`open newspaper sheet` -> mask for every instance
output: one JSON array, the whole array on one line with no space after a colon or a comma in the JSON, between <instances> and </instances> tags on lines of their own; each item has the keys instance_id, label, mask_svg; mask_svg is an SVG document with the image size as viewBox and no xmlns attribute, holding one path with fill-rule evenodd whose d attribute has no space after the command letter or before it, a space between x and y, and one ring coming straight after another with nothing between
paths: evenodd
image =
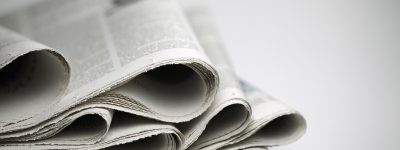
<instances>
[{"instance_id":1,"label":"open newspaper sheet","mask_svg":"<svg viewBox=\"0 0 400 150\"><path fill-rule=\"evenodd\" d=\"M128 1L94 0L73 0L69 1L43 1L0 16L0 105L0 149L99 149L103 148L156 149L215 149L262 148L291 143L301 137L305 131L305 120L297 111L263 93L237 78L212 23L204 9L188 9L185 15L177 3L172 0L150 0Z\"/></svg>"}]
</instances>

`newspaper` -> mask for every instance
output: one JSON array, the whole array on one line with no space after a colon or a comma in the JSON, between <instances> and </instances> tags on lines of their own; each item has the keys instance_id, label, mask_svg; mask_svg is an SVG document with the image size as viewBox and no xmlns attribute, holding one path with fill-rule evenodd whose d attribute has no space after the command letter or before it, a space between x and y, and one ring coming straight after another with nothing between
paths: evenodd
<instances>
[{"instance_id":1,"label":"newspaper","mask_svg":"<svg viewBox=\"0 0 400 150\"><path fill-rule=\"evenodd\" d=\"M193 9L184 13L174 0L85 0L53 1L47 0L33 4L6 14L0 14L0 50L0 149L100 149L104 148L117 149L228 149L259 148L287 144L295 141L305 133L305 120L296 110L264 94L246 83L239 80L234 71L210 18L204 9Z\"/></svg>"},{"instance_id":2,"label":"newspaper","mask_svg":"<svg viewBox=\"0 0 400 150\"><path fill-rule=\"evenodd\" d=\"M229 122L240 117L227 116L231 120L219 120L215 124L209 123L207 130L202 134L206 134L202 140L202 137L191 146L195 149L215 149L223 147L225 149L241 149L251 147L272 146L288 144L295 141L303 135L306 127L304 118L297 111L285 104L276 100L243 81L239 81L234 72L231 64L228 59L225 51L212 20L206 9L201 7L189 7L186 13L197 36L199 41L214 64L221 78L220 87L218 90L215 100L224 99L238 99L243 100L250 105L249 109L251 116L242 127L246 129L238 128L234 130L239 132L225 140L215 140L222 136L217 133L231 128L234 123ZM224 133L228 135L233 131L229 131ZM215 142L204 143L208 140Z\"/></svg>"},{"instance_id":3,"label":"newspaper","mask_svg":"<svg viewBox=\"0 0 400 150\"><path fill-rule=\"evenodd\" d=\"M65 93L51 105L46 101L39 106L45 110L31 109L21 109L17 107L1 114L10 118L2 117L2 122L0 130L0 138L5 140L23 136L28 136L33 138L23 138L18 140L37 140L38 136L29 136L36 132L52 132L45 134L50 136L72 123L73 119L67 119L86 109L98 107L104 107L113 109L168 122L179 122L186 121L198 116L209 107L218 84L218 78L215 70L195 40L188 25L174 1L144 1L124 6L111 6L111 1L100 2L96 1L45 1L5 17L6 26L31 38L61 51L71 66L71 78ZM14 117L10 114L19 113L25 110L30 110L21 117ZM56 129L51 130L47 129L48 125ZM103 118L108 122L112 119Z\"/></svg>"},{"instance_id":4,"label":"newspaper","mask_svg":"<svg viewBox=\"0 0 400 150\"><path fill-rule=\"evenodd\" d=\"M214 102L209 109L203 115L188 123L182 125L178 125L179 129L183 132L185 136L189 141L184 146L184 148L189 147L193 149L199 149L228 139L244 130L249 123L251 114L250 104L247 102L236 75L220 41L216 31L211 24L210 16L205 16L206 13L199 12L200 8L189 8L186 12L187 17L201 45L214 65L220 77L220 84L215 97Z\"/></svg>"}]
</instances>

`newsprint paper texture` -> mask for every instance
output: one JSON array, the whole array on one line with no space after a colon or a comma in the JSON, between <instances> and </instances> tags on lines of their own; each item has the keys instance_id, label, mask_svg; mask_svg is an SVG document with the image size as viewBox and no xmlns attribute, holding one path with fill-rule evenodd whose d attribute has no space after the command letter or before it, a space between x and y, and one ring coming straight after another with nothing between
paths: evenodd
<instances>
[{"instance_id":1,"label":"newsprint paper texture","mask_svg":"<svg viewBox=\"0 0 400 150\"><path fill-rule=\"evenodd\" d=\"M260 149L292 143L302 137L306 130L306 122L302 115L296 110L263 92L237 77L215 28L211 17L203 7L190 7L183 9L174 0L73 0L65 1L43 0L31 5L0 15L0 149L169 149Z\"/></svg>"}]
</instances>

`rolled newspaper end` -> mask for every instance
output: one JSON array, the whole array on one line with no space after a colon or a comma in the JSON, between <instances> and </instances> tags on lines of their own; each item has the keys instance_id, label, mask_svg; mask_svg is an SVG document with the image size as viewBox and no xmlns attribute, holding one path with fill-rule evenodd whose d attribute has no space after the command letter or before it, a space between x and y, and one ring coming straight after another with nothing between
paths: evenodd
<instances>
[{"instance_id":1,"label":"rolled newspaper end","mask_svg":"<svg viewBox=\"0 0 400 150\"><path fill-rule=\"evenodd\" d=\"M204 67L203 64L194 63L182 64L169 64L157 67L141 74L135 77L128 82L114 90L94 98L105 103L112 100L114 105L122 108L115 108L115 109L165 121L169 122L173 122L173 120L163 118L178 118L184 122L188 119L192 119L194 114L196 114L205 108L208 108L209 102L205 101L213 95L213 91L216 87L215 83L215 78L211 70ZM140 112L133 112L133 110L137 110L138 108ZM191 117L184 119L189 114Z\"/></svg>"},{"instance_id":2,"label":"rolled newspaper end","mask_svg":"<svg viewBox=\"0 0 400 150\"><path fill-rule=\"evenodd\" d=\"M0 98L0 133L4 127L15 122L12 120L20 120L27 116L31 116L51 107L54 103L58 102L65 93L69 82L70 74L70 68L68 63L61 53L53 49L39 43L35 42L4 28L0 27Z\"/></svg>"},{"instance_id":3,"label":"rolled newspaper end","mask_svg":"<svg viewBox=\"0 0 400 150\"><path fill-rule=\"evenodd\" d=\"M267 147L283 145L289 144L294 142L301 138L305 134L306 128L306 121L304 117L299 112L287 105L282 102L275 99L263 92L254 87L248 83L241 81L242 88L251 105L253 109L253 115L249 126L240 134L229 143L228 146L223 147L223 149L242 149L250 147Z\"/></svg>"}]
</instances>

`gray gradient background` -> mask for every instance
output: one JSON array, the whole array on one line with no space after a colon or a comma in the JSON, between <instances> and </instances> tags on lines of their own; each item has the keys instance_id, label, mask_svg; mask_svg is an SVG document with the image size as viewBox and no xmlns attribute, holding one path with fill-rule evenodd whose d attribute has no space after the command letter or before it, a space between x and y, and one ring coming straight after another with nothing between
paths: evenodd
<instances>
[{"instance_id":1,"label":"gray gradient background","mask_svg":"<svg viewBox=\"0 0 400 150\"><path fill-rule=\"evenodd\" d=\"M316 0L206 0L213 15L234 64L239 75L257 86L301 111L305 116L308 122L308 130L305 136L296 143L275 149L284 150L334 150L343 149L348 150L369 149L396 150L400 149L400 25L400 1L376 0L334 0L328 1ZM0 5L0 10L4 11L22 3L27 0L9 1L1 0ZM198 2L202 0L181 0L181 3Z\"/></svg>"}]
</instances>

